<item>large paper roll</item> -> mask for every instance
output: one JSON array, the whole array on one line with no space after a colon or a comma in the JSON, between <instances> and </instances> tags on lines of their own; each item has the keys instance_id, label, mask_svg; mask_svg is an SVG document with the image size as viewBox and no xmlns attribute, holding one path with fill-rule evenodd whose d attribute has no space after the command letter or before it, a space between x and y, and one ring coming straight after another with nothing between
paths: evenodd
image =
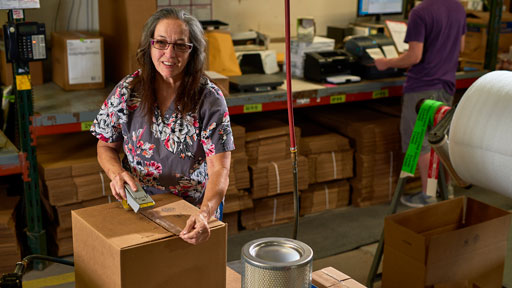
<instances>
[{"instance_id":1,"label":"large paper roll","mask_svg":"<svg viewBox=\"0 0 512 288\"><path fill-rule=\"evenodd\" d=\"M450 127L449 138L449 148L450 158L456 172L466 181L475 185L497 192L512 198L512 72L504 71L494 71L486 74L473 83L463 96L456 110Z\"/></svg>"}]
</instances>

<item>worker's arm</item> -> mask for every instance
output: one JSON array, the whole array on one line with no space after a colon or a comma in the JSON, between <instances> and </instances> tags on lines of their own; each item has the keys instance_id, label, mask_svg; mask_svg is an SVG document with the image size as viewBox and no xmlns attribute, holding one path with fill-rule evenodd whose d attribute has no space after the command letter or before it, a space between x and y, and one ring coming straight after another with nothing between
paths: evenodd
<instances>
[{"instance_id":1,"label":"worker's arm","mask_svg":"<svg viewBox=\"0 0 512 288\"><path fill-rule=\"evenodd\" d=\"M229 176L231 157L231 152L222 152L206 158L208 173L208 181L200 210L197 214L190 217L185 227L180 235L184 240L192 244L198 244L209 239L210 233L208 225L208 220L214 216L215 212L224 198L226 192L229 184Z\"/></svg>"},{"instance_id":2,"label":"worker's arm","mask_svg":"<svg viewBox=\"0 0 512 288\"><path fill-rule=\"evenodd\" d=\"M461 54L464 50L465 48L465 35L462 35L461 39L460 50Z\"/></svg>"},{"instance_id":3,"label":"worker's arm","mask_svg":"<svg viewBox=\"0 0 512 288\"><path fill-rule=\"evenodd\" d=\"M113 196L119 200L126 199L126 195L124 189L124 183L128 183L133 191L137 190L136 181L129 172L123 169L119 156L119 154L122 148L122 142L118 142L108 143L98 139L97 148L97 156L99 164L111 180L110 185Z\"/></svg>"},{"instance_id":4,"label":"worker's arm","mask_svg":"<svg viewBox=\"0 0 512 288\"><path fill-rule=\"evenodd\" d=\"M378 70L385 70L389 68L407 68L420 62L422 57L423 51L423 43L414 41L409 43L409 49L404 53L398 57L394 58L385 58L375 59L375 64Z\"/></svg>"}]
</instances>

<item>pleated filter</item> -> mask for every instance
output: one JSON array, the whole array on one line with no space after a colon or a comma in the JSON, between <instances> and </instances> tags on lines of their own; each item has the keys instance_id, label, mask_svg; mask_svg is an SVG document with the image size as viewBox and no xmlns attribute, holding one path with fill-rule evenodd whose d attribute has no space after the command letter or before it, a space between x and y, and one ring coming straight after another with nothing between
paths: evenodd
<instances>
[{"instance_id":1,"label":"pleated filter","mask_svg":"<svg viewBox=\"0 0 512 288\"><path fill-rule=\"evenodd\" d=\"M251 241L244 245L242 249L242 288L268 287L297 288L311 288L313 250L309 246L299 241L293 239L272 237L273 238L263 238Z\"/></svg>"}]
</instances>

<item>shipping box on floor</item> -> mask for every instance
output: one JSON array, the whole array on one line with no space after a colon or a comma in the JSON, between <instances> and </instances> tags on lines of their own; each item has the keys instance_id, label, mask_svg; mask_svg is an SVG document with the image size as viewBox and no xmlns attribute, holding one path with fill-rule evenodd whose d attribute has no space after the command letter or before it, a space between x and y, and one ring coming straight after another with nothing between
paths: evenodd
<instances>
[{"instance_id":1,"label":"shipping box on floor","mask_svg":"<svg viewBox=\"0 0 512 288\"><path fill-rule=\"evenodd\" d=\"M104 70L103 37L96 33L86 32L52 32L52 65L53 69L52 76L52 80L58 85L65 90L74 90L103 88L105 83Z\"/></svg>"},{"instance_id":2,"label":"shipping box on floor","mask_svg":"<svg viewBox=\"0 0 512 288\"><path fill-rule=\"evenodd\" d=\"M319 288L365 288L365 286L359 283L353 279L349 276L339 271L332 267L327 267L320 270L314 271L312 274L312 284Z\"/></svg>"},{"instance_id":3,"label":"shipping box on floor","mask_svg":"<svg viewBox=\"0 0 512 288\"><path fill-rule=\"evenodd\" d=\"M124 210L119 203L111 203L72 211L75 275L76 287L126 287L226 287L226 245L227 233L225 224L216 220L210 221L211 235L209 241L196 245L188 244L176 235L166 230L139 214ZM153 195L156 204L155 209L165 213L165 219L182 228L191 214L196 212L197 208L178 197L170 194Z\"/></svg>"},{"instance_id":4,"label":"shipping box on floor","mask_svg":"<svg viewBox=\"0 0 512 288\"><path fill-rule=\"evenodd\" d=\"M507 237L510 230L511 216L509 212L489 205L471 198L461 197L391 215L386 217L384 229L384 254L382 287L406 287L410 288L421 287L439 284L447 284L441 287L450 287L449 283L465 281L476 285L471 287L501 287L506 251Z\"/></svg>"}]
</instances>

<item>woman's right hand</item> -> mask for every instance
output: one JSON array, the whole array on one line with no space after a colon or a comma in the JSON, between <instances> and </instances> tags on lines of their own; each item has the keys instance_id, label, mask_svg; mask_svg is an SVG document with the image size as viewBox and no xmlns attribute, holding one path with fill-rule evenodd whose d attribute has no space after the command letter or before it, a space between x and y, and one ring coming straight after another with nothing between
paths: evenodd
<instances>
[{"instance_id":1,"label":"woman's right hand","mask_svg":"<svg viewBox=\"0 0 512 288\"><path fill-rule=\"evenodd\" d=\"M113 196L118 200L126 200L126 195L124 187L125 183L126 183L130 186L133 191L136 191L137 189L136 181L134 177L127 171L122 171L122 172L113 177L112 181L110 182L110 186L112 193Z\"/></svg>"}]
</instances>

